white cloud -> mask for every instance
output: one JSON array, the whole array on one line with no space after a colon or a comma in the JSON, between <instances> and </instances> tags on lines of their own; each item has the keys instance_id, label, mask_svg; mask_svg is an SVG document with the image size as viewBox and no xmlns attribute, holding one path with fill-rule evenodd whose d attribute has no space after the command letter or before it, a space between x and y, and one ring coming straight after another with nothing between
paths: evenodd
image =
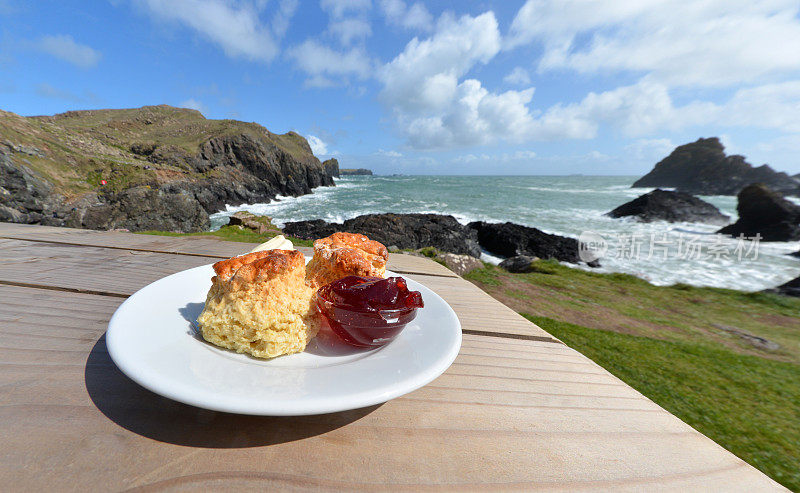
<instances>
[{"instance_id":1,"label":"white cloud","mask_svg":"<svg viewBox=\"0 0 800 493\"><path fill-rule=\"evenodd\" d=\"M451 160L451 162L464 164L481 161L480 162L506 163L513 162L524 162L533 159L537 156L536 152L529 150L519 150L512 153L504 153L491 155L483 153L484 154L468 154L457 156Z\"/></svg>"},{"instance_id":2,"label":"white cloud","mask_svg":"<svg viewBox=\"0 0 800 493\"><path fill-rule=\"evenodd\" d=\"M313 135L308 135L306 138L312 150L313 154L317 156L321 156L328 155L328 149L326 143L319 138Z\"/></svg>"},{"instance_id":3,"label":"white cloud","mask_svg":"<svg viewBox=\"0 0 800 493\"><path fill-rule=\"evenodd\" d=\"M362 48L356 47L341 51L335 50L314 40L310 39L288 51L289 56L294 59L297 66L311 77L305 83L310 86L321 87L336 85L342 80L350 76L365 79L371 75L372 69L372 63Z\"/></svg>"},{"instance_id":4,"label":"white cloud","mask_svg":"<svg viewBox=\"0 0 800 493\"><path fill-rule=\"evenodd\" d=\"M201 102L193 98L190 98L180 103L179 107L197 110L205 115L207 112L207 107Z\"/></svg>"},{"instance_id":5,"label":"white cloud","mask_svg":"<svg viewBox=\"0 0 800 493\"><path fill-rule=\"evenodd\" d=\"M228 56L263 61L271 61L278 53L278 47L275 37L268 27L261 22L259 9L249 3L232 4L221 0L134 0L148 9L155 17L168 21L178 22L193 29L209 40L221 46ZM278 10L278 15L272 23L281 33L285 31L294 8L291 2L280 2Z\"/></svg>"},{"instance_id":6,"label":"white cloud","mask_svg":"<svg viewBox=\"0 0 800 493\"><path fill-rule=\"evenodd\" d=\"M631 2L596 2L577 0L529 0L520 10L513 21L506 42L507 49L535 41L543 46L544 53L539 62L539 71L571 69L580 73L597 74L620 71L651 75L651 79L678 86L721 86L760 81L765 77L783 74L797 74L800 70L800 20L797 16L800 6L795 0L773 0L758 2L747 0L699 0L691 2L676 0L642 0Z\"/></svg>"},{"instance_id":7,"label":"white cloud","mask_svg":"<svg viewBox=\"0 0 800 493\"><path fill-rule=\"evenodd\" d=\"M375 154L391 158L398 158L403 156L403 154L397 151L391 150L386 151L388 150L379 149Z\"/></svg>"},{"instance_id":8,"label":"white cloud","mask_svg":"<svg viewBox=\"0 0 800 493\"><path fill-rule=\"evenodd\" d=\"M288 29L290 22L298 7L298 0L282 0L278 2L278 8L272 17L271 24L272 30L277 38L282 38Z\"/></svg>"},{"instance_id":9,"label":"white cloud","mask_svg":"<svg viewBox=\"0 0 800 493\"><path fill-rule=\"evenodd\" d=\"M492 12L475 17L465 16L458 20L446 17L441 20L438 30L431 38L421 41L415 38L410 41L402 53L382 68L379 76L384 85L381 97L402 111L412 111L444 108L454 99L459 77L463 76L477 63L486 63L498 53L500 48L500 37L497 27L497 22Z\"/></svg>"},{"instance_id":10,"label":"white cloud","mask_svg":"<svg viewBox=\"0 0 800 493\"><path fill-rule=\"evenodd\" d=\"M442 17L433 36L422 41L414 38L396 58L382 68L379 76L384 85L381 95L381 100L392 108L399 127L413 147L424 149L444 148L484 144L499 140L516 142L526 139L525 131L533 126L533 117L527 107L533 96L533 89L496 93L488 92L477 79L458 80L477 64L489 62L500 50L500 37L497 22L492 11L475 17L467 16L456 19L449 16Z\"/></svg>"},{"instance_id":11,"label":"white cloud","mask_svg":"<svg viewBox=\"0 0 800 493\"><path fill-rule=\"evenodd\" d=\"M90 68L97 65L101 57L100 52L86 45L78 43L69 35L56 35L54 36L44 36L38 43L38 49L48 54L82 68Z\"/></svg>"},{"instance_id":12,"label":"white cloud","mask_svg":"<svg viewBox=\"0 0 800 493\"><path fill-rule=\"evenodd\" d=\"M340 20L334 20L330 22L328 29L332 35L338 38L342 45L349 45L356 41L361 42L372 34L371 26L367 20L360 18L347 18Z\"/></svg>"},{"instance_id":13,"label":"white cloud","mask_svg":"<svg viewBox=\"0 0 800 493\"><path fill-rule=\"evenodd\" d=\"M523 68L518 66L514 68L511 72L504 77L503 81L509 84L521 86L526 86L531 84L531 79L528 71Z\"/></svg>"},{"instance_id":14,"label":"white cloud","mask_svg":"<svg viewBox=\"0 0 800 493\"><path fill-rule=\"evenodd\" d=\"M371 8L371 0L320 0L320 7L332 16L336 18L341 18L351 11L358 13L363 13Z\"/></svg>"},{"instance_id":15,"label":"white cloud","mask_svg":"<svg viewBox=\"0 0 800 493\"><path fill-rule=\"evenodd\" d=\"M417 2L408 7L403 0L381 0L380 5L387 22L392 25L395 25L414 30L429 31L433 29L433 17L422 2Z\"/></svg>"},{"instance_id":16,"label":"white cloud","mask_svg":"<svg viewBox=\"0 0 800 493\"><path fill-rule=\"evenodd\" d=\"M666 156L676 147L670 139L666 138L658 138L656 139L639 139L625 146L625 150L627 154L632 156L638 160L646 160L660 159Z\"/></svg>"}]
</instances>

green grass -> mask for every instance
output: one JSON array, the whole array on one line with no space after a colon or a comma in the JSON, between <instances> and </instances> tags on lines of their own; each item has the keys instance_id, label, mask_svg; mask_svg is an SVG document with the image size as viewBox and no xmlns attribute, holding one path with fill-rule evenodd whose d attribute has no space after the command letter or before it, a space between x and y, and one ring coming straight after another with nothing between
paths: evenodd
<instances>
[{"instance_id":1,"label":"green grass","mask_svg":"<svg viewBox=\"0 0 800 493\"><path fill-rule=\"evenodd\" d=\"M800 300L770 293L753 293L717 288L702 288L685 285L655 286L635 276L620 273L604 274L572 268L550 261L537 261L532 264L535 271L527 274L511 274L491 264L467 274L467 278L517 311L574 323L588 327L668 340L693 342L702 341L727 347L739 352L800 364ZM777 342L782 347L774 351L765 351L757 348L724 328L733 328Z\"/></svg>"},{"instance_id":2,"label":"green grass","mask_svg":"<svg viewBox=\"0 0 800 493\"><path fill-rule=\"evenodd\" d=\"M656 286L634 276L623 274L605 274L568 267L551 261L537 261L531 274L512 274L490 265L467 274L466 278L572 347L580 351L666 409L787 487L800 491L800 299L765 293L751 293L725 289L692 287L688 285ZM778 350L760 349L724 327L737 329L781 344Z\"/></svg>"},{"instance_id":3,"label":"green grass","mask_svg":"<svg viewBox=\"0 0 800 493\"><path fill-rule=\"evenodd\" d=\"M530 320L595 361L625 382L721 445L790 489L800 490L800 365L755 356L738 354L730 350L701 343L668 341L588 328L544 317L522 314Z\"/></svg>"},{"instance_id":4,"label":"green grass","mask_svg":"<svg viewBox=\"0 0 800 493\"><path fill-rule=\"evenodd\" d=\"M228 241L251 243L262 243L276 236L275 233L259 234L249 229L236 226L222 226L219 230L211 232L181 233L158 231L141 231L136 234L145 234L175 237L198 236L212 236ZM286 236L295 246L302 246L309 247L313 246L313 241Z\"/></svg>"}]
</instances>

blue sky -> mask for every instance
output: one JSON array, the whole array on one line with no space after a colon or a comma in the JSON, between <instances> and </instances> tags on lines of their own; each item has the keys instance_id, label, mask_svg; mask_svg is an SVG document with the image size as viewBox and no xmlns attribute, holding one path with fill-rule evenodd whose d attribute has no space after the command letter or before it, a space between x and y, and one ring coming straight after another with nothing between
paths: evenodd
<instances>
[{"instance_id":1,"label":"blue sky","mask_svg":"<svg viewBox=\"0 0 800 493\"><path fill-rule=\"evenodd\" d=\"M160 103L197 108L208 118L229 118L258 122L274 132L296 131L307 137L319 158L336 157L342 167L368 167L380 173L463 174L643 174L675 146L705 136L720 136L730 152L743 154L754 164L768 163L778 170L800 173L800 5L797 1L683 0L592 1L564 0L427 2L398 0L134 0L45 2L0 0L0 108L24 115L51 114L73 109L134 107Z\"/></svg>"}]
</instances>

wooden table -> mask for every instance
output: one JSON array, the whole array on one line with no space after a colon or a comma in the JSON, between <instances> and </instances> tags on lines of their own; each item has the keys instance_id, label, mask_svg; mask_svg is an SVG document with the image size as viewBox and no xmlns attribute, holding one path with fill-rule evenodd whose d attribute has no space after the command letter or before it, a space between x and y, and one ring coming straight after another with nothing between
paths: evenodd
<instances>
[{"instance_id":1,"label":"wooden table","mask_svg":"<svg viewBox=\"0 0 800 493\"><path fill-rule=\"evenodd\" d=\"M0 485L2 491L83 491L223 489L394 489L689 490L745 491L782 490L779 485L638 393L596 364L438 264L423 258L392 254L388 267L430 286L454 307L464 328L463 349L451 368L434 382L406 396L370 408L318 416L286 418L240 416L203 410L171 401L139 387L118 370L108 356L104 336L109 318L128 295L163 276L248 251L253 245L219 241L211 237L175 238L0 223Z\"/></svg>"}]
</instances>

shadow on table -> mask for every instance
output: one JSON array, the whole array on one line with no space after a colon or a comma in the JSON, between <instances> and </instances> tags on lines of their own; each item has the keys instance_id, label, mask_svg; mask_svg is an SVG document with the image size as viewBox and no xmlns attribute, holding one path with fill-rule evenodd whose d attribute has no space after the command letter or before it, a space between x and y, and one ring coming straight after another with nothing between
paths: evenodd
<instances>
[{"instance_id":1,"label":"shadow on table","mask_svg":"<svg viewBox=\"0 0 800 493\"><path fill-rule=\"evenodd\" d=\"M151 439L178 445L211 448L246 448L290 442L326 433L356 421L380 407L376 405L356 410L313 416L283 417L246 416L205 410L173 401L146 390L125 376L110 359L104 334L93 347L85 366L85 384L90 397L97 408L108 418L124 428Z\"/></svg>"}]
</instances>

